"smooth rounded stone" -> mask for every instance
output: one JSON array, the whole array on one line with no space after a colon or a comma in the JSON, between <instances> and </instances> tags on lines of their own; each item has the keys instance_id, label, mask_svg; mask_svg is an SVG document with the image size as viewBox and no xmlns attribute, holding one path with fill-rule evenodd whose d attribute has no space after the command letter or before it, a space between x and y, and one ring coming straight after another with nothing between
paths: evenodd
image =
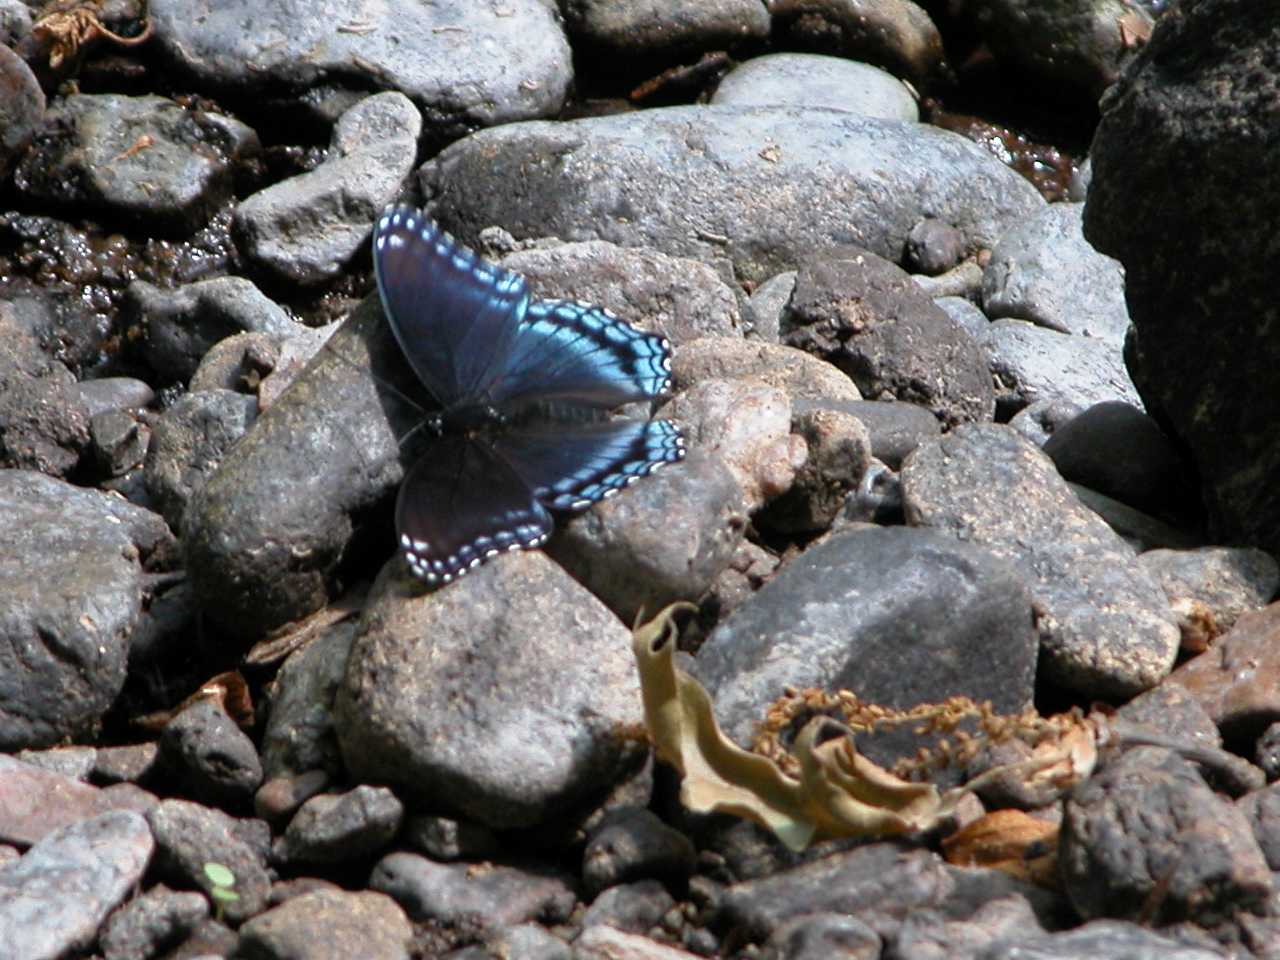
<instances>
[{"instance_id":1,"label":"smooth rounded stone","mask_svg":"<svg viewBox=\"0 0 1280 960\"><path fill-rule=\"evenodd\" d=\"M430 802L431 808L500 828L532 827L596 800L634 771L641 751L617 737L616 731L639 721L639 691L626 630L601 603L540 553L511 553L498 558L441 591L424 595L416 584L386 568L370 594L335 707L335 723L343 757L353 778L391 785L404 796Z\"/></svg>"},{"instance_id":2,"label":"smooth rounded stone","mask_svg":"<svg viewBox=\"0 0 1280 960\"><path fill-rule=\"evenodd\" d=\"M1030 441L1042 447L1057 429L1079 415L1084 409L1075 403L1064 399L1037 400L1025 407L1012 417L1008 425Z\"/></svg>"},{"instance_id":3,"label":"smooth rounded stone","mask_svg":"<svg viewBox=\"0 0 1280 960\"><path fill-rule=\"evenodd\" d=\"M172 529L180 529L187 506L193 495L217 469L222 459L246 433L257 416L257 402L255 398L228 390L217 389L187 394L170 407L155 423L145 460L144 475L147 492Z\"/></svg>"},{"instance_id":4,"label":"smooth rounded stone","mask_svg":"<svg viewBox=\"0 0 1280 960\"><path fill-rule=\"evenodd\" d=\"M92 728L114 702L125 682L129 638L140 619L144 587L143 562L155 551L172 545L172 538L161 517L109 494L77 487L35 472L3 469L0 473L0 528L6 531L6 546L0 553L0 596L6 598L0 612L0 750L45 746L78 736Z\"/></svg>"},{"instance_id":5,"label":"smooth rounded stone","mask_svg":"<svg viewBox=\"0 0 1280 960\"><path fill-rule=\"evenodd\" d=\"M524 960L574 960L573 950L568 944L536 923L526 923L503 928L486 939L486 945L496 956Z\"/></svg>"},{"instance_id":6,"label":"smooth rounded stone","mask_svg":"<svg viewBox=\"0 0 1280 960\"><path fill-rule=\"evenodd\" d=\"M409 818L406 822L403 837L408 845L426 854L434 861L473 860L494 859L503 850L503 843L495 831L483 825L434 815L423 815Z\"/></svg>"},{"instance_id":7,"label":"smooth rounded stone","mask_svg":"<svg viewBox=\"0 0 1280 960\"><path fill-rule=\"evenodd\" d=\"M276 859L287 864L332 864L367 858L381 851L397 833L404 816L404 806L388 788L361 785L343 794L322 794L305 802L273 849Z\"/></svg>"},{"instance_id":8,"label":"smooth rounded stone","mask_svg":"<svg viewBox=\"0 0 1280 960\"><path fill-rule=\"evenodd\" d=\"M597 894L581 920L583 929L598 925L606 925L618 930L642 934L659 925L664 917L675 905L674 899L663 884L656 880L642 880L637 882L611 886Z\"/></svg>"},{"instance_id":9,"label":"smooth rounded stone","mask_svg":"<svg viewBox=\"0 0 1280 960\"><path fill-rule=\"evenodd\" d=\"M770 35L769 11L755 0L709 0L693 5L663 0L644 0L623 4L605 0L570 0L562 6L567 31L576 44L596 55L610 58L616 64L651 58L694 57L701 51L723 50L749 40L762 41Z\"/></svg>"},{"instance_id":10,"label":"smooth rounded stone","mask_svg":"<svg viewBox=\"0 0 1280 960\"><path fill-rule=\"evenodd\" d=\"M1026 938L1043 929L1031 905L1024 896L1014 894L991 900L965 919L952 919L933 911L922 911L909 915L894 939L895 954L905 960L937 960L954 957L974 958L987 956L986 950L1012 937ZM786 960L820 960L820 953L786 955ZM880 954L870 954L868 960L875 960Z\"/></svg>"},{"instance_id":11,"label":"smooth rounded stone","mask_svg":"<svg viewBox=\"0 0 1280 960\"><path fill-rule=\"evenodd\" d=\"M901 709L958 695L991 701L998 712L1017 712L1030 703L1036 665L1036 639L1031 618L1031 599L1019 573L988 552L932 532L897 527L842 530L800 554L710 633L697 655L694 671L712 695L720 727L742 744L748 744L770 705L786 687L850 690L864 701Z\"/></svg>"},{"instance_id":12,"label":"smooth rounded stone","mask_svg":"<svg viewBox=\"0 0 1280 960\"><path fill-rule=\"evenodd\" d=\"M1119 708L1114 715L1116 720L1148 728L1159 735L1180 740L1190 745L1221 749L1223 745L1222 737L1212 718L1202 704L1186 689L1176 684L1165 682L1137 696Z\"/></svg>"},{"instance_id":13,"label":"smooth rounded stone","mask_svg":"<svg viewBox=\"0 0 1280 960\"><path fill-rule=\"evenodd\" d=\"M477 127L557 114L563 105L572 75L571 53L553 8L538 0L515 0L500 7L481 5L424 5L413 0L393 0L371 9L361 0L328 0L301 17L291 0L227 0L195 17L187 0L156 0L148 9L156 28L153 43L168 61L203 88L246 92L315 86L325 81L357 89L397 89L412 99L424 116L433 118L430 134L437 138L455 138Z\"/></svg>"},{"instance_id":14,"label":"smooth rounded stone","mask_svg":"<svg viewBox=\"0 0 1280 960\"><path fill-rule=\"evenodd\" d=\"M1133 749L1103 767L1069 795L1065 804L1058 848L1059 875L1073 906L1085 920L1106 917L1163 923L1191 920L1210 925L1222 916L1259 907L1273 895L1271 872L1242 810L1213 792L1189 762L1166 750L1146 747Z\"/></svg>"},{"instance_id":15,"label":"smooth rounded stone","mask_svg":"<svg viewBox=\"0 0 1280 960\"><path fill-rule=\"evenodd\" d=\"M434 921L446 927L467 926L495 929L537 920L550 923L567 918L577 899L568 880L549 872L532 872L508 866L491 865L482 870L469 863L439 864L417 854L396 852L383 857L374 868L369 879L370 888L387 894L397 901L414 921Z\"/></svg>"},{"instance_id":16,"label":"smooth rounded stone","mask_svg":"<svg viewBox=\"0 0 1280 960\"><path fill-rule=\"evenodd\" d=\"M98 783L111 784L127 782L134 783L145 781L153 772L158 754L158 745L153 741L143 743L114 746L105 746L97 748L93 777Z\"/></svg>"},{"instance_id":17,"label":"smooth rounded stone","mask_svg":"<svg viewBox=\"0 0 1280 960\"><path fill-rule=\"evenodd\" d=\"M664 414L680 424L690 448L720 459L733 475L743 493L740 508L752 513L790 488L798 471L807 460L804 442L793 439L791 405L785 391L752 378L730 380L703 380L683 392L664 409Z\"/></svg>"},{"instance_id":18,"label":"smooth rounded stone","mask_svg":"<svg viewBox=\"0 0 1280 960\"><path fill-rule=\"evenodd\" d=\"M64 746L38 750L20 750L15 756L17 760L64 778L80 782L86 782L95 765L97 748L86 746Z\"/></svg>"},{"instance_id":19,"label":"smooth rounded stone","mask_svg":"<svg viewBox=\"0 0 1280 960\"><path fill-rule=\"evenodd\" d=\"M149 806L143 791L121 791L96 787L55 771L41 768L29 762L0 754L0 842L29 846L57 830L109 811L125 809L141 812Z\"/></svg>"},{"instance_id":20,"label":"smooth rounded stone","mask_svg":"<svg viewBox=\"0 0 1280 960\"><path fill-rule=\"evenodd\" d=\"M1011 318L1025 320L1058 332L1094 337L1121 349L1130 322L1124 288L1124 269L1118 261L1096 251L1082 233L1083 203L1056 203L1043 208L1011 228L995 246L983 274L982 309L990 319Z\"/></svg>"},{"instance_id":21,"label":"smooth rounded stone","mask_svg":"<svg viewBox=\"0 0 1280 960\"><path fill-rule=\"evenodd\" d=\"M1062 95L1072 93L1091 105L1118 77L1121 67L1139 41L1136 36L1150 29L1152 19L1134 4L1119 0L976 0L963 6L964 14L999 61L1018 68Z\"/></svg>"},{"instance_id":22,"label":"smooth rounded stone","mask_svg":"<svg viewBox=\"0 0 1280 960\"><path fill-rule=\"evenodd\" d=\"M576 960L613 960L620 957L633 958L637 960L692 960L699 955L660 942L645 935L619 930L606 924L597 924L582 931L573 942L573 955Z\"/></svg>"},{"instance_id":23,"label":"smooth rounded stone","mask_svg":"<svg viewBox=\"0 0 1280 960\"><path fill-rule=\"evenodd\" d=\"M1112 401L1093 405L1057 428L1041 447L1053 461L1062 477L1149 513L1176 518L1194 518L1199 511L1193 470L1151 417L1142 411L1122 402Z\"/></svg>"},{"instance_id":24,"label":"smooth rounded stone","mask_svg":"<svg viewBox=\"0 0 1280 960\"><path fill-rule=\"evenodd\" d=\"M183 792L203 802L236 808L245 807L262 782L263 772L253 741L244 733L219 705L209 700L199 700L179 713L165 725L160 737L160 759L179 779Z\"/></svg>"},{"instance_id":25,"label":"smooth rounded stone","mask_svg":"<svg viewBox=\"0 0 1280 960\"><path fill-rule=\"evenodd\" d=\"M254 798L254 814L275 827L281 827L302 804L328 787L332 779L324 770L312 770L298 775L280 775L265 780L256 792Z\"/></svg>"},{"instance_id":26,"label":"smooth rounded stone","mask_svg":"<svg viewBox=\"0 0 1280 960\"><path fill-rule=\"evenodd\" d=\"M15 161L23 155L37 130L43 126L46 107L46 99L37 79L25 61L4 41L0 39L0 179L6 178ZM0 36L5 31L0 26Z\"/></svg>"},{"instance_id":27,"label":"smooth rounded stone","mask_svg":"<svg viewBox=\"0 0 1280 960\"><path fill-rule=\"evenodd\" d=\"M1212 611L1215 624L1222 631L1229 630L1242 614L1260 609L1273 599L1280 584L1280 566L1272 556L1255 548L1204 547L1196 550L1151 550L1139 555L1139 562L1156 577L1170 599L1190 598L1202 603Z\"/></svg>"},{"instance_id":28,"label":"smooth rounded stone","mask_svg":"<svg viewBox=\"0 0 1280 960\"><path fill-rule=\"evenodd\" d=\"M901 477L907 523L930 528L983 548L1013 564L1035 600L1041 676L1085 697L1130 697L1154 685L1170 672L1179 647L1179 631L1160 585L1137 561L1133 551L1095 514L1080 502L1045 455L1010 428L995 424L963 425L948 435L922 445L904 461Z\"/></svg>"},{"instance_id":29,"label":"smooth rounded stone","mask_svg":"<svg viewBox=\"0 0 1280 960\"><path fill-rule=\"evenodd\" d=\"M919 87L927 87L945 73L943 42L939 32L926 10L909 0L778 0L769 6L773 17L775 42L874 64L906 78Z\"/></svg>"},{"instance_id":30,"label":"smooth rounded stone","mask_svg":"<svg viewBox=\"0 0 1280 960\"><path fill-rule=\"evenodd\" d=\"M852 415L865 426L869 439L871 456L895 470L899 468L903 459L921 443L940 434L941 427L937 419L926 409L915 404L893 401L857 401L831 402L800 400L793 405L793 416L804 416L818 410L828 410Z\"/></svg>"},{"instance_id":31,"label":"smooth rounded stone","mask_svg":"<svg viewBox=\"0 0 1280 960\"><path fill-rule=\"evenodd\" d=\"M1219 638L1210 649L1179 666L1165 682L1186 688L1203 706L1229 741L1244 741L1255 738L1273 723L1280 721L1280 604L1272 603L1261 610L1241 614L1231 630Z\"/></svg>"},{"instance_id":32,"label":"smooth rounded stone","mask_svg":"<svg viewBox=\"0 0 1280 960\"><path fill-rule=\"evenodd\" d=\"M93 380L80 381L74 387L89 418L107 412L132 412L149 406L156 396L154 390L144 381L130 377L106 377Z\"/></svg>"},{"instance_id":33,"label":"smooth rounded stone","mask_svg":"<svg viewBox=\"0 0 1280 960\"><path fill-rule=\"evenodd\" d=\"M514 252L500 259L500 266L526 276L531 292L539 298L576 300L604 307L618 316L668 338L676 345L704 336L732 336L741 334L742 324L736 296L712 268L698 261L642 249L627 249L601 240Z\"/></svg>"},{"instance_id":34,"label":"smooth rounded stone","mask_svg":"<svg viewBox=\"0 0 1280 960\"><path fill-rule=\"evenodd\" d=\"M909 849L892 843L874 842L764 877L735 883L724 890L712 914L712 924L730 942L765 942L786 924L802 915L836 913L851 916L873 916L881 935L888 935L913 911L941 906L955 886L941 858L925 849Z\"/></svg>"},{"instance_id":35,"label":"smooth rounded stone","mask_svg":"<svg viewBox=\"0 0 1280 960\"><path fill-rule=\"evenodd\" d=\"M0 44L11 47L30 34L32 25L31 10L22 0L0 0Z\"/></svg>"},{"instance_id":36,"label":"smooth rounded stone","mask_svg":"<svg viewBox=\"0 0 1280 960\"><path fill-rule=\"evenodd\" d=\"M781 317L795 287L796 271L784 271L758 285L748 298L744 312L748 333L759 340L772 344L778 342Z\"/></svg>"},{"instance_id":37,"label":"smooth rounded stone","mask_svg":"<svg viewBox=\"0 0 1280 960\"><path fill-rule=\"evenodd\" d=\"M240 899L224 903L224 911L229 923L238 924L261 912L267 905L271 882L266 870L266 850L251 821L238 821L218 810L185 800L165 800L147 812L146 817L156 841L156 855L153 868L157 876L176 887L202 890L207 896L214 887L204 871L205 863L217 863L229 869L235 878L234 889Z\"/></svg>"},{"instance_id":38,"label":"smooth rounded stone","mask_svg":"<svg viewBox=\"0 0 1280 960\"><path fill-rule=\"evenodd\" d=\"M327 159L314 169L278 182L244 199L235 210L232 224L238 247L248 259L289 282L306 285L327 282L339 276L358 249L367 241L373 222L385 206L397 197L415 162L423 118L411 100L402 93L391 91L369 96L344 113L333 130Z\"/></svg>"},{"instance_id":39,"label":"smooth rounded stone","mask_svg":"<svg viewBox=\"0 0 1280 960\"><path fill-rule=\"evenodd\" d=\"M641 879L663 879L678 884L684 883L695 868L696 851L688 837L663 823L654 813L644 808L624 807L610 812L589 835L583 857L582 877L589 896L595 896L607 888Z\"/></svg>"},{"instance_id":40,"label":"smooth rounded stone","mask_svg":"<svg viewBox=\"0 0 1280 960\"><path fill-rule=\"evenodd\" d=\"M936 301L945 297L959 297L972 301L980 300L983 270L975 257L969 257L943 273L933 276L920 273L912 273L912 279L928 296Z\"/></svg>"},{"instance_id":41,"label":"smooth rounded stone","mask_svg":"<svg viewBox=\"0 0 1280 960\"><path fill-rule=\"evenodd\" d=\"M57 134L42 139L21 159L13 178L19 193L31 201L81 209L87 206L161 230L186 234L204 225L215 210L232 196L234 165L259 149L257 136L250 128L231 117L185 106L165 97L150 95L133 97L116 94L73 94L57 100L49 110L47 123Z\"/></svg>"},{"instance_id":42,"label":"smooth rounded stone","mask_svg":"<svg viewBox=\"0 0 1280 960\"><path fill-rule=\"evenodd\" d=\"M837 410L812 409L792 416L793 436L802 437L809 455L795 475L795 481L788 490L770 502L763 513L755 518L757 524L775 531L791 533L814 533L828 529L841 511L848 495L858 487L872 460L872 449L868 430L856 416Z\"/></svg>"},{"instance_id":43,"label":"smooth rounded stone","mask_svg":"<svg viewBox=\"0 0 1280 960\"><path fill-rule=\"evenodd\" d=\"M327 604L327 576L337 564L354 530L353 517L394 492L403 476L398 441L420 422L420 413L377 386L379 381L412 398L421 393L374 295L364 301L290 389L266 410L190 500L183 518L186 566L197 603L213 622L246 641L288 621L302 618Z\"/></svg>"},{"instance_id":44,"label":"smooth rounded stone","mask_svg":"<svg viewBox=\"0 0 1280 960\"><path fill-rule=\"evenodd\" d=\"M267 719L261 742L263 767L267 777L278 777L322 769L336 778L341 776L342 764L333 727L332 704L343 677L357 626L354 621L345 621L330 627L288 658L278 673L271 694Z\"/></svg>"},{"instance_id":45,"label":"smooth rounded stone","mask_svg":"<svg viewBox=\"0 0 1280 960\"><path fill-rule=\"evenodd\" d=\"M867 251L845 247L817 253L801 263L794 292L783 320L783 342L832 362L854 380L863 396L878 399L894 398L924 405L948 427L960 422L989 420L994 413L995 401L987 362L976 341L928 297L900 267Z\"/></svg>"},{"instance_id":46,"label":"smooth rounded stone","mask_svg":"<svg viewBox=\"0 0 1280 960\"><path fill-rule=\"evenodd\" d=\"M880 960L884 944L879 934L867 923L857 917L834 913L817 913L782 924L770 937L767 946L779 960L820 960L824 958L839 957L843 960Z\"/></svg>"},{"instance_id":47,"label":"smooth rounded stone","mask_svg":"<svg viewBox=\"0 0 1280 960\"><path fill-rule=\"evenodd\" d=\"M1130 960L1222 960L1221 950L1181 943L1140 924L1116 920L1095 920L1070 930L1054 933L1036 933L1014 936L990 946L981 955L984 960L1027 960L1033 956L1036 960L1096 960L1103 957Z\"/></svg>"},{"instance_id":48,"label":"smooth rounded stone","mask_svg":"<svg viewBox=\"0 0 1280 960\"><path fill-rule=\"evenodd\" d=\"M674 354L672 366L673 389L679 393L706 379L729 379L750 377L784 390L794 402L801 399L841 401L855 401L863 399L853 381L833 365L792 347L758 341L723 337L697 339L683 345Z\"/></svg>"},{"instance_id":49,"label":"smooth rounded stone","mask_svg":"<svg viewBox=\"0 0 1280 960\"><path fill-rule=\"evenodd\" d=\"M104 960L131 960L159 956L186 938L210 913L210 903L201 893L172 891L160 883L127 903L109 917L99 937L99 944Z\"/></svg>"},{"instance_id":50,"label":"smooth rounded stone","mask_svg":"<svg viewBox=\"0 0 1280 960\"><path fill-rule=\"evenodd\" d=\"M694 448L681 463L670 465L626 493L597 504L593 509L568 521L548 545L546 553L613 612L624 623L634 623L641 610L656 611L677 600L693 600L701 596L728 565L746 533L748 514L740 483L722 456ZM787 458L776 457L762 465L771 467L787 479L794 469L794 457L789 440Z\"/></svg>"},{"instance_id":51,"label":"smooth rounded stone","mask_svg":"<svg viewBox=\"0 0 1280 960\"><path fill-rule=\"evenodd\" d=\"M1069 403L1084 408L1106 401L1121 401L1142 410L1143 404L1129 375L1120 349L1100 339L1064 334L1020 320L1001 319L991 322L978 340L989 356L991 373L997 384L997 405L1012 412L1043 400Z\"/></svg>"},{"instance_id":52,"label":"smooth rounded stone","mask_svg":"<svg viewBox=\"0 0 1280 960\"><path fill-rule=\"evenodd\" d=\"M97 937L98 929L110 912L127 898L134 887L141 882L155 845L145 819L133 811L114 811L73 823L49 834L17 860L0 867L0 942L9 956L26 960L52 960L90 950Z\"/></svg>"},{"instance_id":53,"label":"smooth rounded stone","mask_svg":"<svg viewBox=\"0 0 1280 960\"><path fill-rule=\"evenodd\" d=\"M881 119L917 122L920 117L916 99L905 85L890 73L868 64L838 57L798 53L778 53L753 58L733 69L722 79L710 102L714 105L745 106L775 105L802 108L828 108Z\"/></svg>"},{"instance_id":54,"label":"smooth rounded stone","mask_svg":"<svg viewBox=\"0 0 1280 960\"><path fill-rule=\"evenodd\" d=\"M1280 155L1275 148L1275 119L1258 64L1273 62L1278 50L1271 10L1236 0L1214 0L1169 9L1105 103L1092 150L1094 173L1085 214L1085 235L1098 249L1125 264L1127 298L1135 331L1128 365L1150 411L1197 463L1214 542L1257 546L1280 555L1280 488L1268 479L1280 474L1280 422L1273 413L1280 354L1269 321L1276 309L1274 259L1269 253L1280 212Z\"/></svg>"},{"instance_id":55,"label":"smooth rounded stone","mask_svg":"<svg viewBox=\"0 0 1280 960\"><path fill-rule=\"evenodd\" d=\"M389 897L373 891L318 890L294 898L246 922L240 929L240 942L236 952L249 956L287 960L305 957L317 960L348 960L354 956L374 960L406 960L410 955L413 928L401 908Z\"/></svg>"},{"instance_id":56,"label":"smooth rounded stone","mask_svg":"<svg viewBox=\"0 0 1280 960\"><path fill-rule=\"evenodd\" d=\"M951 225L935 218L927 217L917 223L908 234L905 252L907 269L930 276L938 276L956 267L964 257L964 237Z\"/></svg>"},{"instance_id":57,"label":"smooth rounded stone","mask_svg":"<svg viewBox=\"0 0 1280 960\"><path fill-rule=\"evenodd\" d=\"M150 367L165 382L187 382L195 372L201 361L214 345L239 332L259 332L285 338L299 329L283 309L263 294L253 282L241 277L226 276L183 285L174 289L165 289L137 279L127 289L122 311L145 328L144 355Z\"/></svg>"},{"instance_id":58,"label":"smooth rounded stone","mask_svg":"<svg viewBox=\"0 0 1280 960\"><path fill-rule=\"evenodd\" d=\"M1034 187L969 139L934 127L861 117L846 113L777 107L682 106L556 123L534 122L481 131L449 146L420 170L420 185L434 215L470 243L484 226L501 225L517 236L552 235L568 240L604 239L629 247L650 247L672 255L717 262L728 258L740 280L760 281L798 265L813 249L853 242L889 259L898 259L910 228L926 214L948 220L964 234L966 250L990 247L1008 227L1044 204ZM547 156L573 159L547 164Z\"/></svg>"}]
</instances>

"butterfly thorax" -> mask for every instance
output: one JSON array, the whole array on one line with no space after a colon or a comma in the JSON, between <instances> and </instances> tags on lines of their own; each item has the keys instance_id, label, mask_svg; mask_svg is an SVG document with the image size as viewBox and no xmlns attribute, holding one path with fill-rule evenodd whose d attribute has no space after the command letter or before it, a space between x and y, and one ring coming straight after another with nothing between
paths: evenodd
<instances>
[{"instance_id":1,"label":"butterfly thorax","mask_svg":"<svg viewBox=\"0 0 1280 960\"><path fill-rule=\"evenodd\" d=\"M510 419L495 407L485 404L467 404L457 406L435 414L429 419L428 428L437 436L456 436L469 435L494 429L499 429L508 425Z\"/></svg>"}]
</instances>

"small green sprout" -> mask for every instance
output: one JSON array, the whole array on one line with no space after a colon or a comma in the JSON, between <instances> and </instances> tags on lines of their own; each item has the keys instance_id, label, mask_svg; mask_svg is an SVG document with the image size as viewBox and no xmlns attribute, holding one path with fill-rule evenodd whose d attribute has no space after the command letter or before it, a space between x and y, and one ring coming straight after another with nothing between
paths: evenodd
<instances>
[{"instance_id":1,"label":"small green sprout","mask_svg":"<svg viewBox=\"0 0 1280 960\"><path fill-rule=\"evenodd\" d=\"M209 894L214 901L216 910L215 920L222 921L223 913L226 905L237 901L241 899L234 889L236 879L234 873L227 867L219 863L204 863L203 870L206 877L212 885Z\"/></svg>"}]
</instances>

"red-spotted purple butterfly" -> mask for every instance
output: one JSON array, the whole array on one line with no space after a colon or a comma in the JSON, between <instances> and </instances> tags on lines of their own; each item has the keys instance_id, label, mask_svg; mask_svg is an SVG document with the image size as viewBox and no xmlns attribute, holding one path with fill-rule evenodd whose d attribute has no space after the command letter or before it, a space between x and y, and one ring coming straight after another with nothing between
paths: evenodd
<instances>
[{"instance_id":1,"label":"red-spotted purple butterfly","mask_svg":"<svg viewBox=\"0 0 1280 960\"><path fill-rule=\"evenodd\" d=\"M665 420L614 419L609 413L624 404L656 399L670 388L670 344L666 339L643 332L599 307L566 300L532 300L524 277L489 263L456 242L423 213L400 204L386 209L373 230L373 262L385 315L414 372L442 407L424 425L434 437L425 455L406 473L395 512L400 543L413 574L430 584L446 583L501 552L541 546L555 527L551 511L576 512L613 495L664 464L684 458L684 440L676 426Z\"/></svg>"}]
</instances>

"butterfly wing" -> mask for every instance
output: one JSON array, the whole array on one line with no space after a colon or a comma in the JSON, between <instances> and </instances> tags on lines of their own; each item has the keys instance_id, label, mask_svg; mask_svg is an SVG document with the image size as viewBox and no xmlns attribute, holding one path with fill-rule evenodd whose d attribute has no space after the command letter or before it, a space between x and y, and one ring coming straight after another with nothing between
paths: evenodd
<instances>
[{"instance_id":1,"label":"butterfly wing","mask_svg":"<svg viewBox=\"0 0 1280 960\"><path fill-rule=\"evenodd\" d=\"M670 383L670 344L665 338L644 332L599 307L571 301L549 300L530 303L517 327L502 367L494 370L495 379L488 389L489 402L505 410L518 410L533 403L567 403L606 411L630 402L650 400L668 391Z\"/></svg>"},{"instance_id":2,"label":"butterfly wing","mask_svg":"<svg viewBox=\"0 0 1280 960\"><path fill-rule=\"evenodd\" d=\"M447 583L500 552L537 547L545 541L553 529L553 520L545 507L535 499L532 488L486 441L448 435L432 443L427 453L412 467L402 483L397 503L396 522L402 549L413 574L430 584Z\"/></svg>"},{"instance_id":3,"label":"butterfly wing","mask_svg":"<svg viewBox=\"0 0 1280 960\"><path fill-rule=\"evenodd\" d=\"M578 511L611 496L665 464L684 458L684 441L678 429L670 421L617 419L573 424L540 423L509 430L494 441L494 449L526 483L537 500L553 510Z\"/></svg>"},{"instance_id":4,"label":"butterfly wing","mask_svg":"<svg viewBox=\"0 0 1280 960\"><path fill-rule=\"evenodd\" d=\"M373 234L373 259L377 284L387 318L403 351L419 378L442 405L448 406L483 401L485 388L508 366L506 360L530 301L526 283L522 276L494 266L456 242L428 217L406 205L390 206L377 221Z\"/></svg>"}]
</instances>

